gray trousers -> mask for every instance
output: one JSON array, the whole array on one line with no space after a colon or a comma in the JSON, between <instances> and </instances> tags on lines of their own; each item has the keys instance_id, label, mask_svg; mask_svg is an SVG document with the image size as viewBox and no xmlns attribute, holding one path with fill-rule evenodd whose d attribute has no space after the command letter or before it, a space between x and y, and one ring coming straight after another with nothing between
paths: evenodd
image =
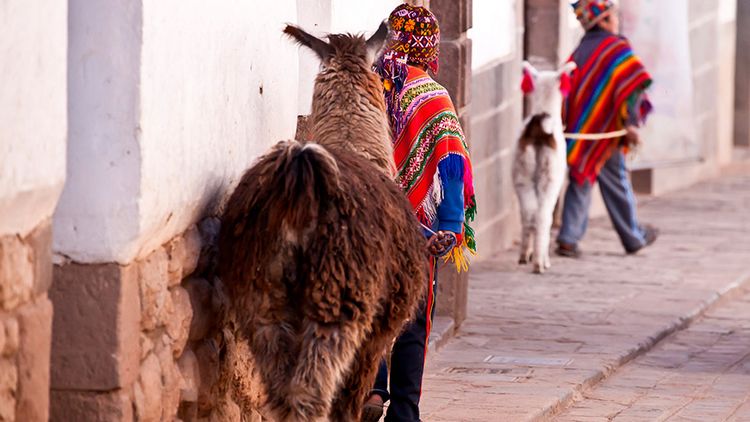
<instances>
[{"instance_id":1,"label":"gray trousers","mask_svg":"<svg viewBox=\"0 0 750 422\"><path fill-rule=\"evenodd\" d=\"M636 200L627 173L624 154L618 149L605 164L598 177L598 181L604 202L613 225L618 234L623 245L627 251L634 251L645 245L644 229L638 222L636 214ZM592 185L587 180L582 186L571 179L565 195L562 226L557 241L568 244L577 244L583 237L587 229L591 199Z\"/></svg>"}]
</instances>

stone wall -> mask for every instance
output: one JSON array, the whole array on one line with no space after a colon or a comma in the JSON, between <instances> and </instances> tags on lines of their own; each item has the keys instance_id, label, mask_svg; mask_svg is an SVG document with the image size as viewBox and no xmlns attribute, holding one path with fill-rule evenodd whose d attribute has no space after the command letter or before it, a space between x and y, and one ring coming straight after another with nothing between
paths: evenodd
<instances>
[{"instance_id":1,"label":"stone wall","mask_svg":"<svg viewBox=\"0 0 750 422\"><path fill-rule=\"evenodd\" d=\"M219 280L213 276L214 244L219 225L217 219L207 219L146 256L128 265L104 264L94 266L63 262L55 266L55 283L50 293L55 306L52 364L51 421L66 422L72 420L123 421L168 421L177 418L183 421L240 421L240 405L235 404L231 387L235 379L228 356L228 345L223 333L224 298ZM258 403L259 386L249 383L238 395L248 418ZM77 301L66 300L72 296L79 297Z\"/></svg>"},{"instance_id":2,"label":"stone wall","mask_svg":"<svg viewBox=\"0 0 750 422\"><path fill-rule=\"evenodd\" d=\"M441 30L441 38L439 72L435 79L447 89L455 106L470 148L472 148L472 140L470 123L471 85L471 57L472 45L467 33L472 24L472 0L432 0L424 4L431 9L438 19ZM468 286L468 273L458 274L452 265L445 265L440 269L436 307L436 314L452 318L457 328L466 317ZM413 4L422 5L422 1L414 1Z\"/></svg>"},{"instance_id":3,"label":"stone wall","mask_svg":"<svg viewBox=\"0 0 750 422\"><path fill-rule=\"evenodd\" d=\"M42 223L27 236L9 235L0 237L0 421L17 421L42 422L48 419L49 362L52 314L52 305L47 296L47 291L52 281L51 265L51 227L49 220Z\"/></svg>"},{"instance_id":4,"label":"stone wall","mask_svg":"<svg viewBox=\"0 0 750 422\"><path fill-rule=\"evenodd\" d=\"M492 61L474 69L471 86L472 100L471 137L475 176L475 187L477 192L479 211L478 220L476 224L478 243L481 255L489 257L498 252L507 249L518 235L520 227L515 195L511 178L512 151L520 131L522 120L523 102L520 88L521 72L521 63L523 59L524 9L524 1L513 2L514 26L505 29L514 40L513 46L508 54L497 57Z\"/></svg>"},{"instance_id":5,"label":"stone wall","mask_svg":"<svg viewBox=\"0 0 750 422\"><path fill-rule=\"evenodd\" d=\"M0 198L0 421L44 422L48 420L50 347L53 309L47 293L52 280L52 216L65 180L66 118L66 65L67 1L49 2L45 0L8 0L0 5L0 63L2 68L0 82Z\"/></svg>"},{"instance_id":6,"label":"stone wall","mask_svg":"<svg viewBox=\"0 0 750 422\"><path fill-rule=\"evenodd\" d=\"M743 147L750 147L750 2L744 1L738 1L737 6L737 56L735 80L736 88L735 111L734 144Z\"/></svg>"}]
</instances>

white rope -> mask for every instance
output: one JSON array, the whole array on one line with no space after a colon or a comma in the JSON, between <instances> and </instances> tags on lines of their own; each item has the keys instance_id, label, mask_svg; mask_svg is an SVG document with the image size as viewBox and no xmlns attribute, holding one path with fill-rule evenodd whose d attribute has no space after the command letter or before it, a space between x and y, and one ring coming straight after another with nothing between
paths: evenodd
<instances>
[{"instance_id":1,"label":"white rope","mask_svg":"<svg viewBox=\"0 0 750 422\"><path fill-rule=\"evenodd\" d=\"M603 140L622 137L627 135L628 131L625 129L620 130L612 132L593 134L571 133L564 133L564 137L568 139L585 140L592 141Z\"/></svg>"}]
</instances>

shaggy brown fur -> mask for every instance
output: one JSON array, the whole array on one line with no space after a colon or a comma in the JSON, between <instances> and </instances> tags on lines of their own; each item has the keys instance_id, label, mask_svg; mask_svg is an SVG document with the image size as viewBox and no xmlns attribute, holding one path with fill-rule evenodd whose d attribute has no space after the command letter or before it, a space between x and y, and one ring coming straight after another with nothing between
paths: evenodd
<instances>
[{"instance_id":1,"label":"shaggy brown fur","mask_svg":"<svg viewBox=\"0 0 750 422\"><path fill-rule=\"evenodd\" d=\"M373 384L378 361L414 311L423 292L425 269L424 239L409 203L384 170L392 163L389 143L387 162L382 139L387 127L382 97L375 94L374 76L369 68L370 49L362 37L332 36L329 45L292 26L286 31L321 55L325 67L317 81L313 103L316 143L280 142L247 172L226 206L219 242L219 268L230 297L237 343L249 344L253 362L265 389L265 416L281 421L359 421L363 403Z\"/></svg>"},{"instance_id":2,"label":"shaggy brown fur","mask_svg":"<svg viewBox=\"0 0 750 422\"><path fill-rule=\"evenodd\" d=\"M523 133L519 142L519 148L524 150L527 146L531 145L535 147L548 147L552 149L556 149L556 142L553 134L546 133L542 126L542 122L544 119L549 117L549 115L544 113L532 116L525 128Z\"/></svg>"},{"instance_id":3,"label":"shaggy brown fur","mask_svg":"<svg viewBox=\"0 0 750 422\"><path fill-rule=\"evenodd\" d=\"M387 32L384 25L368 42L359 36L333 34L329 36L330 43L326 43L313 37L296 27L288 26L284 31L303 45L308 46L319 55L324 64L324 68L316 78L312 107L312 138L326 147L330 146L345 150L355 151L372 161L389 175L394 175L395 169L393 158L391 135L386 115L382 84L379 78L371 69L375 54L382 44L377 41L382 35L383 39Z\"/></svg>"}]
</instances>

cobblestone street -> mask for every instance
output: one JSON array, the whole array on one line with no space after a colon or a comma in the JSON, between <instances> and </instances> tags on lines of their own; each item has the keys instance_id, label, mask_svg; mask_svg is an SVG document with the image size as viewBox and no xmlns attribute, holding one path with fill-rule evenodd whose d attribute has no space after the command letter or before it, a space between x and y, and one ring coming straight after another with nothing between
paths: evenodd
<instances>
[{"instance_id":1,"label":"cobblestone street","mask_svg":"<svg viewBox=\"0 0 750 422\"><path fill-rule=\"evenodd\" d=\"M750 203L750 166L742 165L719 178L673 194L641 202L641 220L657 225L663 232L657 244L636 256L625 256L607 218L593 220L586 239L582 260L553 259L553 269L544 276L532 275L529 268L517 268L515 250L476 265L471 276L469 316L456 337L430 356L424 389L424 421L517 421L552 420L559 415L559 421L603 421L619 413L617 420L650 421L675 416L675 420L720 421L731 415L749 415L745 403L750 386L747 361L750 345L748 294L743 286L750 277L750 223L746 218Z\"/></svg>"}]
</instances>

